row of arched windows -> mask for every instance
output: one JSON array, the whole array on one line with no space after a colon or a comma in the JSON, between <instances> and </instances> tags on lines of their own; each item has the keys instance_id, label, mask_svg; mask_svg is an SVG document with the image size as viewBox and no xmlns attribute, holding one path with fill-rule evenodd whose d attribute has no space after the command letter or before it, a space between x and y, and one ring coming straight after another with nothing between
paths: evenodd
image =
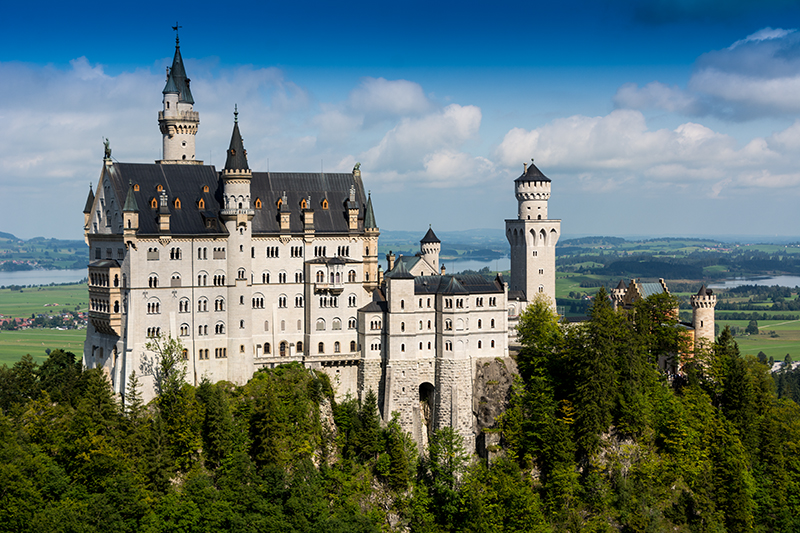
<instances>
[{"instance_id":1,"label":"row of arched windows","mask_svg":"<svg viewBox=\"0 0 800 533\"><path fill-rule=\"evenodd\" d=\"M147 305L147 314L160 314L160 303L156 301L157 302L148 302Z\"/></svg>"},{"instance_id":2,"label":"row of arched windows","mask_svg":"<svg viewBox=\"0 0 800 533\"><path fill-rule=\"evenodd\" d=\"M279 248L277 247L267 247L266 250L266 257L269 258L278 258L279 256Z\"/></svg>"},{"instance_id":3,"label":"row of arched windows","mask_svg":"<svg viewBox=\"0 0 800 533\"><path fill-rule=\"evenodd\" d=\"M324 296L320 297L319 304L320 308L327 308L329 307L334 308L338 308L338 296Z\"/></svg>"},{"instance_id":4,"label":"row of arched windows","mask_svg":"<svg viewBox=\"0 0 800 533\"><path fill-rule=\"evenodd\" d=\"M339 246L337 251L337 255L340 256L349 257L349 246Z\"/></svg>"},{"instance_id":5,"label":"row of arched windows","mask_svg":"<svg viewBox=\"0 0 800 533\"><path fill-rule=\"evenodd\" d=\"M160 327L149 327L151 328L147 328L147 337L150 338L154 338L160 336Z\"/></svg>"},{"instance_id":6,"label":"row of arched windows","mask_svg":"<svg viewBox=\"0 0 800 533\"><path fill-rule=\"evenodd\" d=\"M181 260L182 258L182 252L180 248L171 248L170 253L170 259L173 260Z\"/></svg>"}]
</instances>

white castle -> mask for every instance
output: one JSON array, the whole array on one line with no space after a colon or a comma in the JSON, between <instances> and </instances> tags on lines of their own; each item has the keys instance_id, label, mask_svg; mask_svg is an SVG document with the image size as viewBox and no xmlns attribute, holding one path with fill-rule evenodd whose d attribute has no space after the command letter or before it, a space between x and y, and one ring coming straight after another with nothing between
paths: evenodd
<instances>
[{"instance_id":1,"label":"white castle","mask_svg":"<svg viewBox=\"0 0 800 533\"><path fill-rule=\"evenodd\" d=\"M399 411L402 425L422 443L433 428L451 426L473 443L475 417L472 411L473 376L481 359L505 357L516 317L537 293L555 299L555 245L560 235L560 221L546 218L551 182L532 163L515 182L519 209L517 218L505 222L511 250L511 286L498 277L490 282L479 276L447 275L439 263L440 242L431 229L422 239L420 253L412 257L388 255L389 269L384 277L378 263L379 228L357 164L351 173L252 172L249 167L236 112L225 167L220 171L195 159L195 137L200 123L177 42L163 94L163 109L157 114L163 141L162 159L150 164L114 162L107 148L95 196L90 189L85 208L85 236L92 257L88 268L90 307L83 361L88 368L101 367L107 372L114 389L123 399L131 372L138 374L144 400L154 398L153 354L146 345L157 336L177 337L183 345L189 381L196 385L202 378L244 384L257 369L294 361L330 374L338 398L350 394L362 399L370 389L376 393L384 420Z\"/></svg>"}]
</instances>

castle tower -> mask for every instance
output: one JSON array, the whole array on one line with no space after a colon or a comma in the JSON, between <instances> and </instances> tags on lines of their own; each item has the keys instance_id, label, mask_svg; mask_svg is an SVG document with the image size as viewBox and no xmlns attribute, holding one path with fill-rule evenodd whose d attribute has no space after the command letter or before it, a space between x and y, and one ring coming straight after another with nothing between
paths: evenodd
<instances>
[{"instance_id":1,"label":"castle tower","mask_svg":"<svg viewBox=\"0 0 800 533\"><path fill-rule=\"evenodd\" d=\"M176 44L172 67L168 69L165 87L162 92L163 96L163 108L158 115L159 124L162 135L162 159L158 163L169 164L203 164L195 159L195 137L199 124L199 113L193 110L194 101L190 89L190 79L187 78L180 51L179 40L176 35Z\"/></svg>"},{"instance_id":2,"label":"castle tower","mask_svg":"<svg viewBox=\"0 0 800 533\"><path fill-rule=\"evenodd\" d=\"M380 281L378 275L378 239L380 232L376 222L370 192L366 205L364 218L365 242L364 258L365 282L364 286L366 290L371 292L377 288ZM360 179L360 169L355 169L354 172L358 172L358 176Z\"/></svg>"},{"instance_id":3,"label":"castle tower","mask_svg":"<svg viewBox=\"0 0 800 533\"><path fill-rule=\"evenodd\" d=\"M711 289L707 289L703 284L696 295L691 296L690 302L693 310L692 322L695 333L695 350L704 345L708 346L715 341L715 315L716 297Z\"/></svg>"},{"instance_id":4,"label":"castle tower","mask_svg":"<svg viewBox=\"0 0 800 533\"><path fill-rule=\"evenodd\" d=\"M610 298L611 297L613 308L616 312L621 306L627 291L627 286L621 278L618 284L614 289L611 290Z\"/></svg>"},{"instance_id":5,"label":"castle tower","mask_svg":"<svg viewBox=\"0 0 800 533\"><path fill-rule=\"evenodd\" d=\"M420 242L421 257L432 266L434 270L439 271L439 256L441 248L441 241L436 236L430 227L428 231Z\"/></svg>"},{"instance_id":6,"label":"castle tower","mask_svg":"<svg viewBox=\"0 0 800 533\"><path fill-rule=\"evenodd\" d=\"M221 284L227 294L226 320L227 326L227 353L236 356L228 360L228 380L237 383L245 383L251 376L254 357L252 337L255 326L250 306L252 295L252 265L253 261L252 234L252 222L255 212L251 205L250 189L252 173L249 167L238 124L238 109L234 114L234 126L224 168L221 173L224 204L220 214L229 235L227 242L227 250L223 252L227 261L226 278Z\"/></svg>"},{"instance_id":7,"label":"castle tower","mask_svg":"<svg viewBox=\"0 0 800 533\"><path fill-rule=\"evenodd\" d=\"M515 194L518 201L518 218L506 220L506 234L511 250L511 277L508 291L522 291L525 301L530 302L538 294L547 294L555 307L555 247L560 235L560 219L548 219L547 207L551 191L551 181L533 163L529 165L525 164L523 174L515 180Z\"/></svg>"}]
</instances>

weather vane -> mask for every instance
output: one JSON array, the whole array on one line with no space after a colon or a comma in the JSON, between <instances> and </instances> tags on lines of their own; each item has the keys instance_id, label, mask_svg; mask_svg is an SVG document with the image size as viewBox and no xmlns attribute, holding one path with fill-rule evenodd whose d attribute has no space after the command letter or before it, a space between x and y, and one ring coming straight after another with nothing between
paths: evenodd
<instances>
[{"instance_id":1,"label":"weather vane","mask_svg":"<svg viewBox=\"0 0 800 533\"><path fill-rule=\"evenodd\" d=\"M179 42L179 32L178 30L183 27L179 25L177 20L175 26L172 26L172 28L176 33L176 44L180 43Z\"/></svg>"}]
</instances>

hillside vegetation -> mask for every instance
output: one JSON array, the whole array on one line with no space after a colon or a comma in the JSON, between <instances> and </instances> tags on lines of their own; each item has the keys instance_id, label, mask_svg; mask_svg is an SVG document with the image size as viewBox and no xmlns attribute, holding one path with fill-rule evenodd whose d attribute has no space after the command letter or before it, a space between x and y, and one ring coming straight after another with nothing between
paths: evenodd
<instances>
[{"instance_id":1,"label":"hillside vegetation","mask_svg":"<svg viewBox=\"0 0 800 533\"><path fill-rule=\"evenodd\" d=\"M499 436L499 445L491 446L492 464L470 457L458 436L448 429L433 432L430 447L421 454L394 419L382 425L373 393L361 404L352 398L336 403L327 376L294 364L257 372L246 386L202 381L197 387L185 384L179 344L170 340L160 347L157 399L142 406L134 375L124 409L114 398L103 372L83 369L72 354L57 349L39 366L28 357L0 371L0 443L0 531L402 531L425 532L466 531L682 531L686 532L797 531L800 527L800 407L788 398L779 399L767 366L754 357L741 357L730 333L724 330L716 344L683 360L685 373L669 381L655 363L687 349L670 312L676 302L663 295L638 302L635 314L614 313L605 298L597 298L585 325L564 327L543 301L531 306L521 318L520 376L504 412L489 431ZM781 376L782 395L792 397L797 378Z\"/></svg>"}]
</instances>

